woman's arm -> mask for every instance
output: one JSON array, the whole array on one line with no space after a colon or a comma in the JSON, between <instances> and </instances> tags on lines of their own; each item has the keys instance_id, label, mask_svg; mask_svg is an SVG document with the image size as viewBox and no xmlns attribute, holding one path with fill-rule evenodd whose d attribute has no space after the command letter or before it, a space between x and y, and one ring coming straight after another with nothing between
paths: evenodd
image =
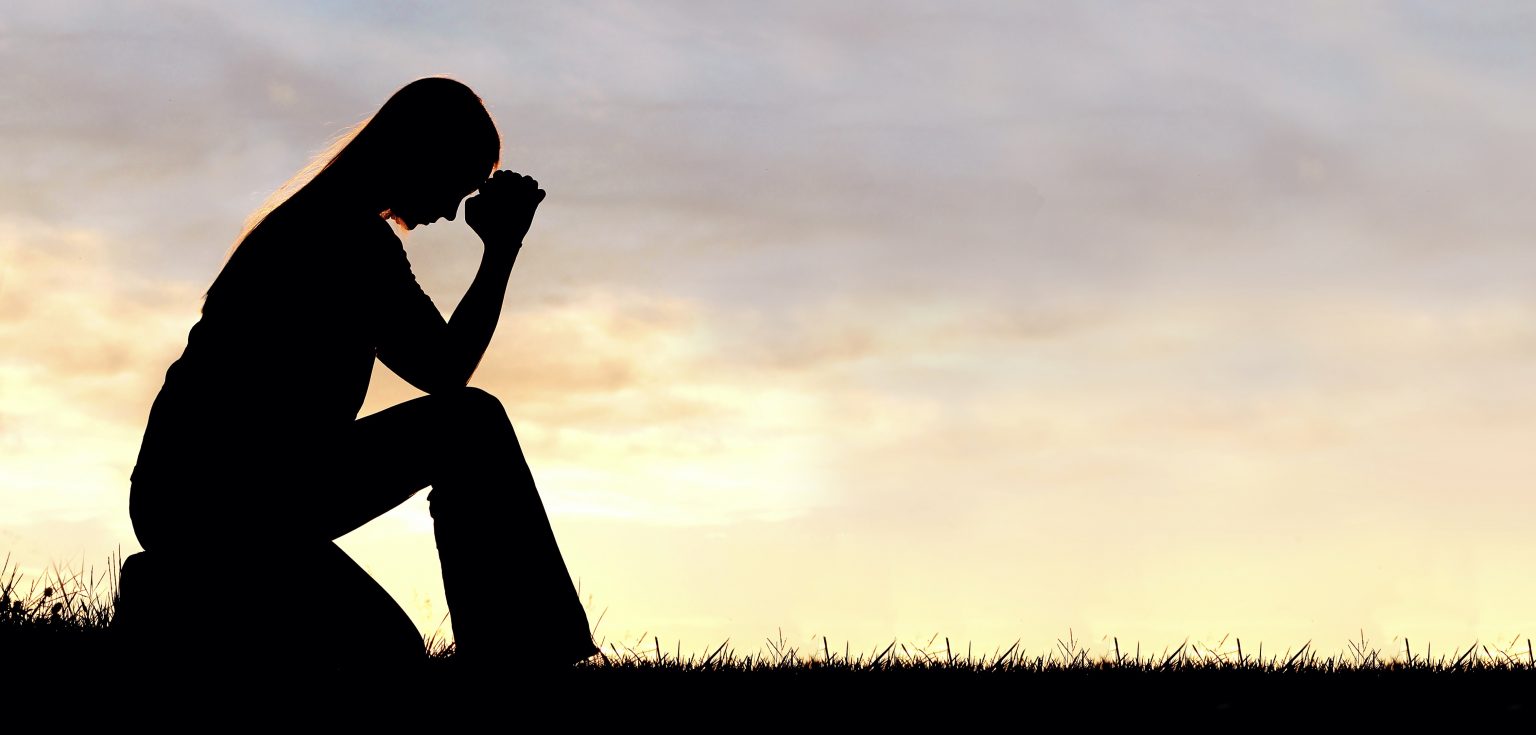
<instances>
[{"instance_id":1,"label":"woman's arm","mask_svg":"<svg viewBox=\"0 0 1536 735\"><path fill-rule=\"evenodd\" d=\"M465 205L465 220L481 238L485 248L477 274L451 318L444 324L440 314L411 279L418 298L407 298L403 309L386 317L390 322L389 337L381 341L378 357L385 365L412 385L428 393L465 387L484 355L499 320L510 273L536 208L546 195L533 179L506 171L498 171Z\"/></svg>"},{"instance_id":2,"label":"woman's arm","mask_svg":"<svg viewBox=\"0 0 1536 735\"><path fill-rule=\"evenodd\" d=\"M448 323L452 342L458 346L458 363L447 367L449 374L447 381L450 387L463 387L475 371L487 348L498 323L510 275L517 253L521 246L520 242L509 246L503 245L493 249L488 245L476 275Z\"/></svg>"}]
</instances>

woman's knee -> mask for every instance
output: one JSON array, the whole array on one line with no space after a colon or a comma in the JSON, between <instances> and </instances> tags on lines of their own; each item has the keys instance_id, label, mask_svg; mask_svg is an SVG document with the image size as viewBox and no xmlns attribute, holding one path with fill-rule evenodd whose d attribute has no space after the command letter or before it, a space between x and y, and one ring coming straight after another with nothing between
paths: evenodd
<instances>
[{"instance_id":1,"label":"woman's knee","mask_svg":"<svg viewBox=\"0 0 1536 735\"><path fill-rule=\"evenodd\" d=\"M500 401L491 394L479 388L466 387L451 393L433 394L443 400L442 407L434 421L432 441L440 460L454 466L453 472L479 466L485 459L503 463L510 454L520 456L519 442L510 420Z\"/></svg>"},{"instance_id":2,"label":"woman's knee","mask_svg":"<svg viewBox=\"0 0 1536 735\"><path fill-rule=\"evenodd\" d=\"M435 394L443 399L445 417L450 424L449 428L466 424L479 425L490 423L502 423L507 421L506 412L500 400L485 390L470 385L455 391Z\"/></svg>"}]
</instances>

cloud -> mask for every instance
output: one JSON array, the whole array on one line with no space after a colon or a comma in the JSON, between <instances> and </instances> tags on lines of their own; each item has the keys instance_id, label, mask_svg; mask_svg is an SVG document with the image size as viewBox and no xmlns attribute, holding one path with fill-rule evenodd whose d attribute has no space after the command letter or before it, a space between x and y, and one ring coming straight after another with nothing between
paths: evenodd
<instances>
[{"instance_id":1,"label":"cloud","mask_svg":"<svg viewBox=\"0 0 1536 735\"><path fill-rule=\"evenodd\" d=\"M126 514L128 482L149 404L170 361L176 356L197 309L196 291L186 285L150 280L113 268L111 250L119 244L98 232L9 218L0 221L0 339L8 348L0 363L0 487L0 512L6 532L26 535L39 524L58 523L109 531L94 539L75 534L49 541L39 536L22 538L22 547L62 548L57 543L79 544L71 553L104 553L119 544L133 545Z\"/></svg>"}]
</instances>

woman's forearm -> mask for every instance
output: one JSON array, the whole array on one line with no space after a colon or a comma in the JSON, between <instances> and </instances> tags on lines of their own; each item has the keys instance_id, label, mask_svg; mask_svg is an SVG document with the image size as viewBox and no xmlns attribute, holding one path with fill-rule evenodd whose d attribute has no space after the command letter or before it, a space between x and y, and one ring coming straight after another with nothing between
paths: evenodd
<instances>
[{"instance_id":1,"label":"woman's forearm","mask_svg":"<svg viewBox=\"0 0 1536 735\"><path fill-rule=\"evenodd\" d=\"M509 246L487 246L478 270L471 284L449 320L449 329L456 347L454 375L463 379L454 381L457 386L467 383L483 357L498 323L511 271L521 244Z\"/></svg>"},{"instance_id":2,"label":"woman's forearm","mask_svg":"<svg viewBox=\"0 0 1536 735\"><path fill-rule=\"evenodd\" d=\"M449 331L458 350L454 385L461 386L468 382L484 354L498 321L510 272L536 210L546 194L531 177L504 170L493 173L464 204L465 222L480 236L485 249L479 269L470 287L449 321Z\"/></svg>"}]
</instances>

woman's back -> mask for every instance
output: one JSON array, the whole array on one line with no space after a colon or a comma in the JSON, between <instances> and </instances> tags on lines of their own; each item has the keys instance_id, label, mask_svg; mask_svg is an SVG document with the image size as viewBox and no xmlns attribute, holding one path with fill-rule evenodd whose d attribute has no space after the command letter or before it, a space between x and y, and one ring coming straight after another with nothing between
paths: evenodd
<instances>
[{"instance_id":1,"label":"woman's back","mask_svg":"<svg viewBox=\"0 0 1536 735\"><path fill-rule=\"evenodd\" d=\"M267 479L285 468L303 467L329 436L350 426L364 401L384 320L411 312L398 307L403 296L430 305L411 274L401 243L377 212L343 209L299 195L272 212L237 248L210 289L199 321L191 328L184 353L168 368L164 383L152 406L133 476L131 504L137 527L141 513L156 513L161 500L184 507L187 493L222 493L223 489L209 486L209 477Z\"/></svg>"}]
</instances>

